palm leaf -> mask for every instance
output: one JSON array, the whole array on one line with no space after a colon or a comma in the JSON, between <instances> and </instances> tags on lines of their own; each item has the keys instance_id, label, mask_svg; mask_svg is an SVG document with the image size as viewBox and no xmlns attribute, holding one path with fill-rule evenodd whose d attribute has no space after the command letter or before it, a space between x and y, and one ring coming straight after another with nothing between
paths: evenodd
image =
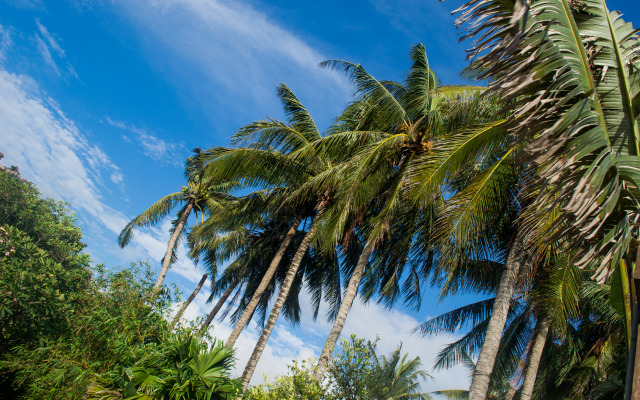
<instances>
[{"instance_id":1,"label":"palm leaf","mask_svg":"<svg viewBox=\"0 0 640 400\"><path fill-rule=\"evenodd\" d=\"M125 247L129 242L133 234L134 227L147 227L155 224L168 215L175 206L184 200L184 193L180 192L176 192L162 198L156 202L141 214L128 223L121 232L118 238L118 243L121 247Z\"/></svg>"}]
</instances>

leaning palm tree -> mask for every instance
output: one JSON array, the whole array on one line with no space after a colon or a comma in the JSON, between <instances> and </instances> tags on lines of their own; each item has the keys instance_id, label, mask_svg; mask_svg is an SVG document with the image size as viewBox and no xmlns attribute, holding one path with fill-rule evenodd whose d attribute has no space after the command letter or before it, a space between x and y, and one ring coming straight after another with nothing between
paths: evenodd
<instances>
[{"instance_id":1,"label":"leaning palm tree","mask_svg":"<svg viewBox=\"0 0 640 400\"><path fill-rule=\"evenodd\" d=\"M196 260L203 259L206 265L220 263L233 260L212 288L212 296L224 292L221 299L209 315L201 328L204 332L233 290L237 287L244 290L239 306L232 316L236 323L246 323L255 315L264 315L269 299L274 293L275 283L282 279L278 268L274 268L274 258L278 257L278 263L288 263L292 256L291 245L296 246L300 241L300 232L294 232L286 249L279 255L282 239L290 228L291 219L281 214L263 216L265 205L263 199L270 199L268 195L262 199L255 192L245 198L241 198L223 212L194 227L190 235L192 255ZM291 311L298 313L298 308L294 307ZM241 321L244 316L248 316L245 322ZM296 320L294 314L288 314ZM249 307L251 312L246 312Z\"/></svg>"},{"instance_id":2,"label":"leaning palm tree","mask_svg":"<svg viewBox=\"0 0 640 400\"><path fill-rule=\"evenodd\" d=\"M632 26L621 19L619 12L609 12L604 0L479 1L473 0L463 5L461 23L467 23L467 37L479 38L469 55L475 58L469 73L480 79L491 77L490 89L504 98L515 100L509 124L516 138L526 144L525 152L538 168L533 200L525 218L528 234L532 238L565 239L572 249L579 266L596 269L593 278L603 283L617 269L625 295L619 297L626 318L628 350L636 346L630 342L633 319L633 294L629 289L629 274L633 269L629 262L640 219L640 177L637 172L640 165L640 132L637 113L640 88L638 48L640 41ZM478 373L473 379L470 400L483 399L491 370L479 361ZM558 211L551 224L544 223L541 230L538 223L549 220L549 211ZM632 379L626 379L630 392Z\"/></svg>"},{"instance_id":3,"label":"leaning palm tree","mask_svg":"<svg viewBox=\"0 0 640 400\"><path fill-rule=\"evenodd\" d=\"M205 273L189 297L185 301L176 313L169 326L174 327L180 319L188 307L198 294L202 288L207 279L209 275L208 273Z\"/></svg>"},{"instance_id":4,"label":"leaning palm tree","mask_svg":"<svg viewBox=\"0 0 640 400\"><path fill-rule=\"evenodd\" d=\"M441 136L459 129L468 122L458 114L465 108L460 105L471 103L479 104L476 96L483 88L464 86L442 86L429 66L424 47L417 44L410 53L413 63L404 86L393 82L381 82L369 75L361 66L343 61L328 61L325 66L342 69L354 80L360 98L346 110L342 117L348 129L330 135L315 145L317 153L329 152L346 155L344 161L316 181L326 186L334 185L340 204L325 216L327 230L334 232L323 236L337 239L352 236L361 237L365 245L355 268L351 274L339 312L319 359L316 379L321 379L356 295L362 278L372 258L386 239L403 236L398 232L406 232L414 238L411 226L415 227L424 240L407 240L396 249L396 259L405 260L416 242L422 244L421 255L429 254L430 235L429 218L419 221L419 217L431 215L443 200L439 185L434 185L428 195L423 194L420 201L416 200L413 179L417 167L432 155L433 143ZM403 260L397 271L386 274L390 279L383 284L383 295L392 300L397 292L396 278L402 276ZM437 179L446 180L452 172L451 162ZM483 113L476 113L477 123L483 119ZM428 256L416 259L428 260Z\"/></svg>"},{"instance_id":5,"label":"leaning palm tree","mask_svg":"<svg viewBox=\"0 0 640 400\"><path fill-rule=\"evenodd\" d=\"M154 294L159 293L165 277L170 266L177 256L176 251L179 239L183 233L184 228L191 212L202 213L206 212L207 201L225 201L232 197L227 193L239 187L237 182L223 181L212 174L208 174L204 167L201 148L196 148L193 156L188 158L185 164L185 175L188 185L183 187L181 191L170 194L159 200L127 224L118 237L118 242L121 247L125 247L130 241L135 228L149 226L157 223L167 216L175 206L182 205L177 214L178 218L172 225L171 233L158 278L152 290Z\"/></svg>"},{"instance_id":6,"label":"leaning palm tree","mask_svg":"<svg viewBox=\"0 0 640 400\"><path fill-rule=\"evenodd\" d=\"M216 147L207 151L208 168L213 169L229 179L237 179L249 186L262 185L270 188L264 211L270 214L272 218L290 221L289 228L280 240L280 244L270 263L269 267L253 293L250 300L236 324L225 345L233 346L240 334L251 318L255 310L263 299L263 294L271 284L272 280L300 225L306 217L309 210L295 208L288 206L283 206L282 203L288 192L286 185L288 178L305 172L295 164L288 162L284 154L276 150L265 150L258 148L241 148L237 149Z\"/></svg>"},{"instance_id":7,"label":"leaning palm tree","mask_svg":"<svg viewBox=\"0 0 640 400\"><path fill-rule=\"evenodd\" d=\"M288 119L287 123L271 119L254 122L240 129L232 139L234 143L243 145L262 152L253 152L254 156L264 155L272 160L277 148L280 154L279 161L269 167L277 174L286 176L279 182L289 192L299 188L305 182L331 167L331 159L314 154L310 155L304 150L322 137L314 121L306 109L290 89L282 83L278 88L277 92ZM294 197L285 195L281 197L285 204L292 204L299 214L309 218L311 224L300 242L286 271L286 275L280 286L280 291L260 337L243 374L243 384L246 388L281 311L289 295L299 270L316 234L318 224L312 221L319 218L331 202L331 192L327 190L306 190ZM238 156L232 151L213 162L234 163L233 158ZM227 344L232 345L242 328L242 324L237 324ZM251 170L245 167L243 173L248 174L247 179L252 179ZM297 172L294 174L282 174L283 170ZM243 314L249 314L254 311L248 307ZM259 174L265 175L264 168Z\"/></svg>"}]
</instances>

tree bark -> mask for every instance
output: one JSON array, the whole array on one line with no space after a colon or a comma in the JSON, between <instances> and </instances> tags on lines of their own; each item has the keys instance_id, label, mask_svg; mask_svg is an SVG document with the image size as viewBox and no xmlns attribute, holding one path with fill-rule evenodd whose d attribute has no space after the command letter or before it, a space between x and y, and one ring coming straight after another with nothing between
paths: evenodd
<instances>
[{"instance_id":1,"label":"tree bark","mask_svg":"<svg viewBox=\"0 0 640 400\"><path fill-rule=\"evenodd\" d=\"M208 273L205 273L202 277L200 281L192 293L188 298L183 304L176 314L171 322L170 326L173 328L178 321L182 316L186 309L190 304L199 292L204 284L208 277Z\"/></svg>"},{"instance_id":2,"label":"tree bark","mask_svg":"<svg viewBox=\"0 0 640 400\"><path fill-rule=\"evenodd\" d=\"M170 238L166 252L162 262L162 267L160 273L154 286L151 292L155 295L157 295L162 285L170 265L171 259L171 255L178 238L181 233L192 210L194 205L191 200L187 205L182 216L180 218Z\"/></svg>"},{"instance_id":3,"label":"tree bark","mask_svg":"<svg viewBox=\"0 0 640 400\"><path fill-rule=\"evenodd\" d=\"M210 313L208 315L206 319L203 323L200 330L200 334L203 334L208 328L215 317L230 295L239 283L241 279L236 279L225 291Z\"/></svg>"},{"instance_id":4,"label":"tree bark","mask_svg":"<svg viewBox=\"0 0 640 400\"><path fill-rule=\"evenodd\" d=\"M359 258L355 269L351 277L336 319L321 353L318 362L316 371L313 377L319 382L322 378L328 365L333 350L337 342L345 323L347 315L351 307L357 293L361 278L367 265L369 258L375 247L373 238L369 238Z\"/></svg>"},{"instance_id":5,"label":"tree bark","mask_svg":"<svg viewBox=\"0 0 640 400\"><path fill-rule=\"evenodd\" d=\"M242 382L243 392L247 389L258 362L275 325L278 317L287 298L293 282L303 258L317 230L317 225L312 225L306 234L296 252L282 284L281 289L266 324L242 375Z\"/></svg>"},{"instance_id":6,"label":"tree bark","mask_svg":"<svg viewBox=\"0 0 640 400\"><path fill-rule=\"evenodd\" d=\"M636 341L633 345L635 346L634 363L633 379L632 383L631 396L631 400L640 400L640 342L637 338L640 337L640 326L636 325L635 324L634 329L636 332Z\"/></svg>"},{"instance_id":7,"label":"tree bark","mask_svg":"<svg viewBox=\"0 0 640 400\"><path fill-rule=\"evenodd\" d=\"M546 343L549 330L549 323L548 319L540 320L540 325L537 330L532 349L530 353L521 391L520 400L526 400L531 399L537 375L543 350Z\"/></svg>"},{"instance_id":8,"label":"tree bark","mask_svg":"<svg viewBox=\"0 0 640 400\"><path fill-rule=\"evenodd\" d=\"M510 306L510 302L515 288L522 258L522 243L517 233L511 247L498 287L493 309L486 332L484 342L482 346L472 379L468 400L485 400L488 391L490 379Z\"/></svg>"},{"instance_id":9,"label":"tree bark","mask_svg":"<svg viewBox=\"0 0 640 400\"><path fill-rule=\"evenodd\" d=\"M512 387L510 387L510 388L506 395L505 400L513 400L517 392L517 390Z\"/></svg>"},{"instance_id":10,"label":"tree bark","mask_svg":"<svg viewBox=\"0 0 640 400\"><path fill-rule=\"evenodd\" d=\"M271 281L284 254L295 234L298 227L302 220L302 217L298 217L290 228L271 262L269 267L262 279L252 298L237 323L225 344L228 347L232 347L249 320L255 309L259 303L262 295Z\"/></svg>"}]
</instances>

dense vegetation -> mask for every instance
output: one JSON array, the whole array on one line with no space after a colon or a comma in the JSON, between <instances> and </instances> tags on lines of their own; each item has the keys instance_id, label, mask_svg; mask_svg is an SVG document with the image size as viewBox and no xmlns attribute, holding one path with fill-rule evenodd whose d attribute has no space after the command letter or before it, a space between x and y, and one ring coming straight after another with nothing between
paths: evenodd
<instances>
[{"instance_id":1,"label":"dense vegetation","mask_svg":"<svg viewBox=\"0 0 640 400\"><path fill-rule=\"evenodd\" d=\"M168 398L234 398L242 393L249 399L392 399L442 396L452 399L640 399L640 354L636 353L640 315L635 287L640 288L640 274L635 268L640 256L640 40L635 29L601 0L471 0L462 7L459 24L473 41L465 77L485 82L487 86L444 85L430 67L425 46L418 44L410 50L410 66L403 81L378 80L361 65L335 59L321 65L344 72L354 84L355 97L326 131L321 131L299 99L284 83L276 89L287 120L268 118L241 127L231 138L231 146L196 150L185 162L186 186L156 202L124 227L118 242L126 247L135 230L158 222L179 208L157 280L130 270L111 272L90 268L76 228L65 206L39 198L35 189L12 174L3 173L1 210L2 382L27 397ZM357 339L337 344L355 297L393 307L399 302L418 310L427 285L439 287L442 297L464 293L481 294L484 299L426 321L415 329L423 335L463 330L462 338L444 348L436 361L436 369L463 363L473 372L470 389L423 394L417 382L426 376L418 361L396 352L380 357L372 344ZM300 319L299 293L309 291L315 318L324 302L332 326L316 365L293 364L290 374L251 389L248 385L280 314L296 324ZM162 285L180 239L188 241L189 256L209 269L194 293L211 277L212 300L219 299L197 331L166 323L169 296ZM236 340L253 318L264 328L240 379L228 376ZM207 337L209 325L222 309L235 326L224 345ZM189 227L191 212L202 218Z\"/></svg>"},{"instance_id":2,"label":"dense vegetation","mask_svg":"<svg viewBox=\"0 0 640 400\"><path fill-rule=\"evenodd\" d=\"M0 323L2 338L0 342L0 391L5 399L14 397L64 399L117 399L144 394L164 398L233 399L240 388L228 375L233 363L233 352L215 345L211 347L187 330L183 332L172 332L166 318L171 299L167 291L149 301L155 278L146 264L133 265L124 269L110 271L101 266L91 267L88 255L82 253L81 230L73 224L75 220L65 204L42 198L34 186L14 175L0 171L0 248L2 252L0 259Z\"/></svg>"}]
</instances>

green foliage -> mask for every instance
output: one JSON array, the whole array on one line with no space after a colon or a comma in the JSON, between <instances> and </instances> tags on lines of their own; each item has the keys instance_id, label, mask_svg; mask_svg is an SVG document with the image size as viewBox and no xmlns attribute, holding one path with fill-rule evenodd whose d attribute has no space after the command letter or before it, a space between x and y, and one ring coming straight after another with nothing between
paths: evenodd
<instances>
[{"instance_id":1,"label":"green foliage","mask_svg":"<svg viewBox=\"0 0 640 400\"><path fill-rule=\"evenodd\" d=\"M76 218L69 210L68 203L58 202L51 199L42 199L39 192L32 183L20 179L15 176L0 172L0 225L16 227L30 237L34 245L48 252L48 256L54 261L60 263L66 268L87 266L89 261L88 255L81 253L85 246L81 241L82 235L81 229L74 225Z\"/></svg>"},{"instance_id":2,"label":"green foliage","mask_svg":"<svg viewBox=\"0 0 640 400\"><path fill-rule=\"evenodd\" d=\"M86 288L90 274L84 266L66 267L62 264L53 260L49 252L36 246L33 239L23 232L11 226L0 226L0 327L0 354L6 351L12 346L20 344L31 344L49 335L59 332L67 328L67 320L78 304L79 296Z\"/></svg>"},{"instance_id":3,"label":"green foliage","mask_svg":"<svg viewBox=\"0 0 640 400\"><path fill-rule=\"evenodd\" d=\"M168 308L170 298L165 294L152 304L147 303L147 297L153 284L153 274L147 265L142 264L115 272L108 272L102 267L96 267L95 276L86 291L78 293L79 303L74 312L68 316L68 328L57 335L42 336L37 347L24 344L13 348L0 365L5 370L14 374L14 387L23 388L25 398L76 399L83 398L88 384L96 374L107 372L116 366L130 364L136 355L160 344L170 331L163 314Z\"/></svg>"},{"instance_id":4,"label":"green foliage","mask_svg":"<svg viewBox=\"0 0 640 400\"><path fill-rule=\"evenodd\" d=\"M98 378L89 389L88 398L104 400L111 399L171 399L222 400L235 399L241 391L240 381L229 378L229 371L234 361L233 350L225 347L218 340L210 347L206 342L187 333L180 333L169 337L161 344L139 351L130 365L121 365Z\"/></svg>"},{"instance_id":5,"label":"green foliage","mask_svg":"<svg viewBox=\"0 0 640 400\"><path fill-rule=\"evenodd\" d=\"M248 400L277 400L281 399L302 400L323 400L332 398L326 386L318 383L313 377L314 361L303 361L300 363L294 360L293 365L288 366L289 371L287 375L277 377L274 382L251 387L243 399Z\"/></svg>"},{"instance_id":6,"label":"green foliage","mask_svg":"<svg viewBox=\"0 0 640 400\"><path fill-rule=\"evenodd\" d=\"M269 400L284 399L307 400L366 400L425 399L429 398L427 394L420 393L419 380L429 376L420 369L421 365L419 358L407 360L407 355L401 356L400 347L388 356L376 356L377 340L373 342L353 336L348 340L343 340L327 371L327 378L320 384L313 377L315 370L313 361L299 363L295 361L289 368L287 375L277 377L274 382L252 387L244 398L248 400Z\"/></svg>"}]
</instances>

